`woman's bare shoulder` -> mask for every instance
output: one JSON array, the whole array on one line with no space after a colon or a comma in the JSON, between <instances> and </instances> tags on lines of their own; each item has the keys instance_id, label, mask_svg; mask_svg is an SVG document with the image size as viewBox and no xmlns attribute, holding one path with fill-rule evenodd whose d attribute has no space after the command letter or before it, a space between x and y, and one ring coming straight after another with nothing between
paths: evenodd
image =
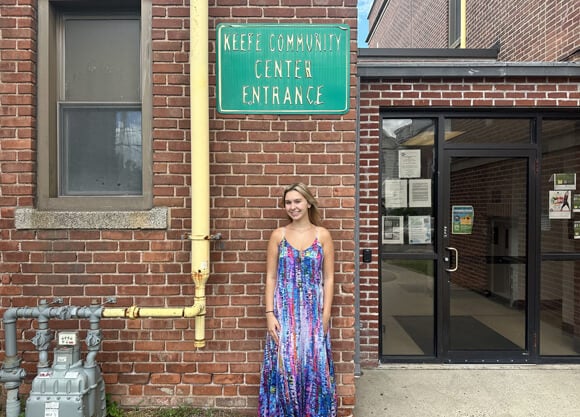
<instances>
[{"instance_id":1,"label":"woman's bare shoulder","mask_svg":"<svg viewBox=\"0 0 580 417\"><path fill-rule=\"evenodd\" d=\"M332 242L332 238L331 234L328 229L325 228L321 226L317 226L317 231L319 240L323 243L326 242Z\"/></svg>"},{"instance_id":2,"label":"woman's bare shoulder","mask_svg":"<svg viewBox=\"0 0 580 417\"><path fill-rule=\"evenodd\" d=\"M273 230L270 236L270 241L275 241L273 242L279 243L282 239L284 236L284 227L280 227L274 230Z\"/></svg>"}]
</instances>

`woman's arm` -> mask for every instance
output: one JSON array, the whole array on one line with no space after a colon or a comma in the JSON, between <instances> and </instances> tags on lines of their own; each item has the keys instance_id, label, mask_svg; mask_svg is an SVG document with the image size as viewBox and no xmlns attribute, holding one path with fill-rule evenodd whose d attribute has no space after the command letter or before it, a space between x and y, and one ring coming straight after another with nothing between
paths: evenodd
<instances>
[{"instance_id":1,"label":"woman's arm","mask_svg":"<svg viewBox=\"0 0 580 417\"><path fill-rule=\"evenodd\" d=\"M282 229L276 229L272 233L268 243L267 252L266 279L265 294L265 307L267 322L267 328L269 333L273 338L276 343L278 343L278 334L280 327L278 320L274 313L274 296L277 280L278 254L278 246L282 236Z\"/></svg>"},{"instance_id":2,"label":"woman's arm","mask_svg":"<svg viewBox=\"0 0 580 417\"><path fill-rule=\"evenodd\" d=\"M323 270L324 288L323 323L324 331L325 335L329 328L334 294L334 264L335 260L334 251L334 246L332 238L328 230L323 229L320 234L321 243L323 248L324 254Z\"/></svg>"}]
</instances>

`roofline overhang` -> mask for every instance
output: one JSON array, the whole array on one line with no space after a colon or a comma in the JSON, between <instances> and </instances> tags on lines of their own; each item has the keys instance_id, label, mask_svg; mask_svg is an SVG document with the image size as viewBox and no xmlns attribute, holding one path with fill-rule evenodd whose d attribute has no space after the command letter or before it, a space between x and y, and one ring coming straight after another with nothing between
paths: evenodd
<instances>
[{"instance_id":1,"label":"roofline overhang","mask_svg":"<svg viewBox=\"0 0 580 417\"><path fill-rule=\"evenodd\" d=\"M482 48L391 48L358 48L358 55L359 59L363 58L408 59L481 59L483 60L488 59L497 60L499 55L500 47L498 42L493 47L484 49Z\"/></svg>"},{"instance_id":2,"label":"roofline overhang","mask_svg":"<svg viewBox=\"0 0 580 417\"><path fill-rule=\"evenodd\" d=\"M524 76L559 77L580 77L580 63L572 62L503 62L497 61L497 52L494 58L492 52L497 48L472 50L468 49L396 49L362 48L358 50L357 65L357 77L362 78L367 77L400 78L449 77L479 78L484 77L520 77Z\"/></svg>"}]
</instances>

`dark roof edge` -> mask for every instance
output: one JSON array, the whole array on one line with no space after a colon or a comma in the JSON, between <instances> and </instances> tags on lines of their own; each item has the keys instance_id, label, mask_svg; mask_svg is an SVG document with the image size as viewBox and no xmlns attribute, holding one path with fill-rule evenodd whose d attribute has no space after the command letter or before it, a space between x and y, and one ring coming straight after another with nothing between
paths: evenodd
<instances>
[{"instance_id":1,"label":"dark roof edge","mask_svg":"<svg viewBox=\"0 0 580 417\"><path fill-rule=\"evenodd\" d=\"M359 58L357 65L357 76L362 77L410 78L433 77L492 77L551 76L580 77L580 64L567 62L473 62L458 61L432 62L410 62L368 61Z\"/></svg>"},{"instance_id":2,"label":"dark roof edge","mask_svg":"<svg viewBox=\"0 0 580 417\"><path fill-rule=\"evenodd\" d=\"M377 13L377 17L370 26L366 37L365 42L368 44L369 41L371 36L374 32L378 24L381 19L380 18L384 11L384 10L389 2L389 0L387 0L382 3L380 8ZM369 9L369 16L367 16L367 20L369 20L370 12L372 9L372 6L370 11ZM372 5L373 7L374 5L374 1Z\"/></svg>"},{"instance_id":3,"label":"dark roof edge","mask_svg":"<svg viewBox=\"0 0 580 417\"><path fill-rule=\"evenodd\" d=\"M499 46L497 43L493 48L483 49L451 48L358 48L358 54L359 58L371 57L374 58L396 58L403 59L418 58L416 59L433 58L450 59L454 58L471 59L497 59L499 54Z\"/></svg>"}]
</instances>

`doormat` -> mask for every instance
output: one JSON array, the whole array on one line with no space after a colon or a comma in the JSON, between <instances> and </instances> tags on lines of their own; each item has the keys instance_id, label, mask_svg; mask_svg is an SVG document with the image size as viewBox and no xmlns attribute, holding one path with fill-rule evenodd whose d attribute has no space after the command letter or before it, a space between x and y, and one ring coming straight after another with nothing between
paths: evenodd
<instances>
[{"instance_id":1,"label":"doormat","mask_svg":"<svg viewBox=\"0 0 580 417\"><path fill-rule=\"evenodd\" d=\"M450 331L453 338L451 342L450 350L522 350L522 348L473 317L471 316L453 316ZM433 316L395 316L395 318L407 333L425 354L430 354L434 352L433 328Z\"/></svg>"}]
</instances>

